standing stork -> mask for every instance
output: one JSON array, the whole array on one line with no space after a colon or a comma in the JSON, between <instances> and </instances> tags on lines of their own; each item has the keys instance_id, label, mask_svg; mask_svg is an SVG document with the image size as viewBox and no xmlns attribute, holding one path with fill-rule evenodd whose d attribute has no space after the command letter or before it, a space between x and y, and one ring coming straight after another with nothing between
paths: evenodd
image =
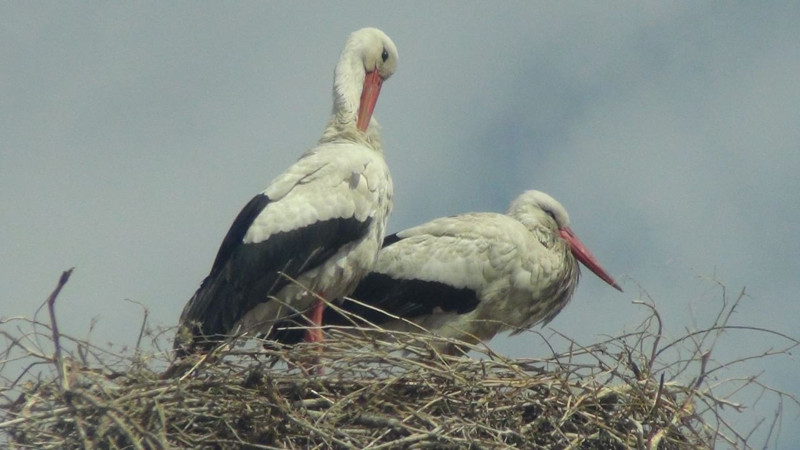
<instances>
[{"instance_id":1,"label":"standing stork","mask_svg":"<svg viewBox=\"0 0 800 450\"><path fill-rule=\"evenodd\" d=\"M417 331L421 327L438 336L474 343L489 340L500 332L511 330L514 334L540 323L546 323L555 317L570 300L579 280L579 261L617 290L622 290L570 228L568 214L561 204L543 192L532 190L525 192L512 202L507 214L487 213L471 213L437 219L386 237L372 272L362 279L351 297L358 301L346 300L341 307L345 315L331 309L325 311L323 323L327 325L352 325L362 319L390 330ZM276 338L286 343L297 342L300 336L295 328L276 330ZM447 353L455 353L457 346L441 345L439 349Z\"/></svg>"},{"instance_id":2,"label":"standing stork","mask_svg":"<svg viewBox=\"0 0 800 450\"><path fill-rule=\"evenodd\" d=\"M229 337L244 334L267 334L276 320L308 313L315 324L320 322L324 305L318 298L333 299L350 294L358 282L373 266L384 235L386 222L392 206L392 181L382 153L377 124L372 115L383 82L395 72L398 56L395 45L387 35L375 28L364 28L349 35L334 72L332 115L320 141L244 207L236 218L222 242L210 272L183 310L174 346L178 357L197 351L206 351ZM319 340L321 331L309 331L309 340Z\"/></svg>"}]
</instances>

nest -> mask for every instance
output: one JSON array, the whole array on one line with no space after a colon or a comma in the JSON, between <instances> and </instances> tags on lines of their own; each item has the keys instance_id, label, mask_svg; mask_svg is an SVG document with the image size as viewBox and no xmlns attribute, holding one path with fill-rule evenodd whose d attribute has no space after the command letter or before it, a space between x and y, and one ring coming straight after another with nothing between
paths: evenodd
<instances>
[{"instance_id":1,"label":"nest","mask_svg":"<svg viewBox=\"0 0 800 450\"><path fill-rule=\"evenodd\" d=\"M689 336L662 344L660 316L650 304L651 316L632 332L589 346L580 346L563 336L540 337L545 342L559 340L569 348L544 358L520 360L502 357L485 346L457 343L470 353L456 357L440 354L441 338L420 334L329 329L324 344L302 344L285 349L253 340L170 366L169 351L143 350L139 344L131 356L123 356L58 333L52 306L57 290L50 301L51 323L18 318L31 329L18 335L2 332L7 344L2 369L14 360L27 362L21 375L8 380L0 426L9 446L17 448L360 448L470 448L655 449L712 448L719 443L748 448L748 433L734 430L718 415L721 407L742 407L707 384L707 375L718 368L709 366L710 348L694 345L688 357L662 360ZM724 314L706 331L690 333L692 344L713 342L728 322ZM773 353L785 353L798 342L779 334L790 343ZM40 350L42 341L56 349L52 354Z\"/></svg>"}]
</instances>

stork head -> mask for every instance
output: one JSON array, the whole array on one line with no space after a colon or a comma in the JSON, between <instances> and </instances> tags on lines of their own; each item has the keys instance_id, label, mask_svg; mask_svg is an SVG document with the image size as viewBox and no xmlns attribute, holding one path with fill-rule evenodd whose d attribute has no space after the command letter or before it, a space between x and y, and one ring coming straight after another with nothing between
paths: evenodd
<instances>
[{"instance_id":1,"label":"stork head","mask_svg":"<svg viewBox=\"0 0 800 450\"><path fill-rule=\"evenodd\" d=\"M396 46L386 34L377 28L364 28L351 34L345 44L334 74L334 113L341 121L354 122L360 131L367 131L383 82L393 75L396 68L398 57Z\"/></svg>"},{"instance_id":2,"label":"stork head","mask_svg":"<svg viewBox=\"0 0 800 450\"><path fill-rule=\"evenodd\" d=\"M560 203L546 193L534 190L525 192L514 200L510 206L508 214L521 222L530 230L543 227L550 229L553 233L557 232L561 239L566 242L575 258L599 277L613 287L622 292L621 288L616 282L602 267L595 257L573 232L570 227L568 213Z\"/></svg>"}]
</instances>

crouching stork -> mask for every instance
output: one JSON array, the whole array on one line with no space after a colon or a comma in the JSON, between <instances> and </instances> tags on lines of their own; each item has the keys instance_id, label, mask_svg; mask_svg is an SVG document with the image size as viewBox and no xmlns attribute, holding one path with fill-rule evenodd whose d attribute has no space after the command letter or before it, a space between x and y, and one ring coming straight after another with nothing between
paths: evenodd
<instances>
[{"instance_id":1,"label":"crouching stork","mask_svg":"<svg viewBox=\"0 0 800 450\"><path fill-rule=\"evenodd\" d=\"M330 308L324 312L323 325L345 325L359 324L360 318L389 330L418 331L422 328L439 336L474 343L488 340L504 330L515 333L553 319L568 303L578 283L580 262L615 289L622 290L570 228L568 214L561 204L545 193L531 190L525 192L513 201L507 214L487 213L471 213L437 219L386 237L372 272L362 279L350 298L341 305L344 315ZM278 339L287 344L302 340L302 334L291 328L279 333ZM454 354L458 349L451 345L442 344L439 350Z\"/></svg>"}]
</instances>

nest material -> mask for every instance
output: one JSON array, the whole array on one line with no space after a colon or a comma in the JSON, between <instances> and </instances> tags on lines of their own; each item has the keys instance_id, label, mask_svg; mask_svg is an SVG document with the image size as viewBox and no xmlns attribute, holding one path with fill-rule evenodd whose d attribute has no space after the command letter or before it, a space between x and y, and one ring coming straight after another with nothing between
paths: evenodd
<instances>
[{"instance_id":1,"label":"nest material","mask_svg":"<svg viewBox=\"0 0 800 450\"><path fill-rule=\"evenodd\" d=\"M625 367L629 362L586 364L569 363L577 352L544 360L512 360L475 348L472 357L452 357L435 353L438 337L408 334L383 340L371 333L368 341L349 333L332 332L324 345L305 344L285 349L229 350L174 366L169 377L138 360L123 371L87 367L74 361L64 363L64 376L29 383L2 425L14 446L44 448L168 448L225 448L243 446L254 448L589 448L617 449L640 448L708 448L715 434L694 411L694 390L677 384L661 382ZM615 360L600 347L584 351Z\"/></svg>"},{"instance_id":2,"label":"nest material","mask_svg":"<svg viewBox=\"0 0 800 450\"><path fill-rule=\"evenodd\" d=\"M654 312L637 330L585 348L562 336L555 335L571 350L539 360L518 360L501 357L485 347L459 343L471 353L457 357L436 353L443 340L429 335L329 330L325 344L303 344L288 348L268 348L264 342L224 349L167 368L170 352L136 350L129 358L58 333L53 313L51 325L24 319L33 329L20 335L1 332L8 345L0 369L6 369L9 361L20 360L28 363L22 376L10 377L0 372L10 388L1 393L9 401L0 411L0 441L14 448L371 448L458 448L661 449L711 448L720 442L745 449L748 433L737 433L717 414L723 406L739 407L730 398L716 394L705 378L710 369L706 340L714 342L726 325L718 321L701 335L693 331L690 355L667 359L663 350L676 348L681 338L662 346L660 317ZM35 346L45 342L57 350L52 355ZM797 340L791 340L784 352L797 345Z\"/></svg>"}]
</instances>

